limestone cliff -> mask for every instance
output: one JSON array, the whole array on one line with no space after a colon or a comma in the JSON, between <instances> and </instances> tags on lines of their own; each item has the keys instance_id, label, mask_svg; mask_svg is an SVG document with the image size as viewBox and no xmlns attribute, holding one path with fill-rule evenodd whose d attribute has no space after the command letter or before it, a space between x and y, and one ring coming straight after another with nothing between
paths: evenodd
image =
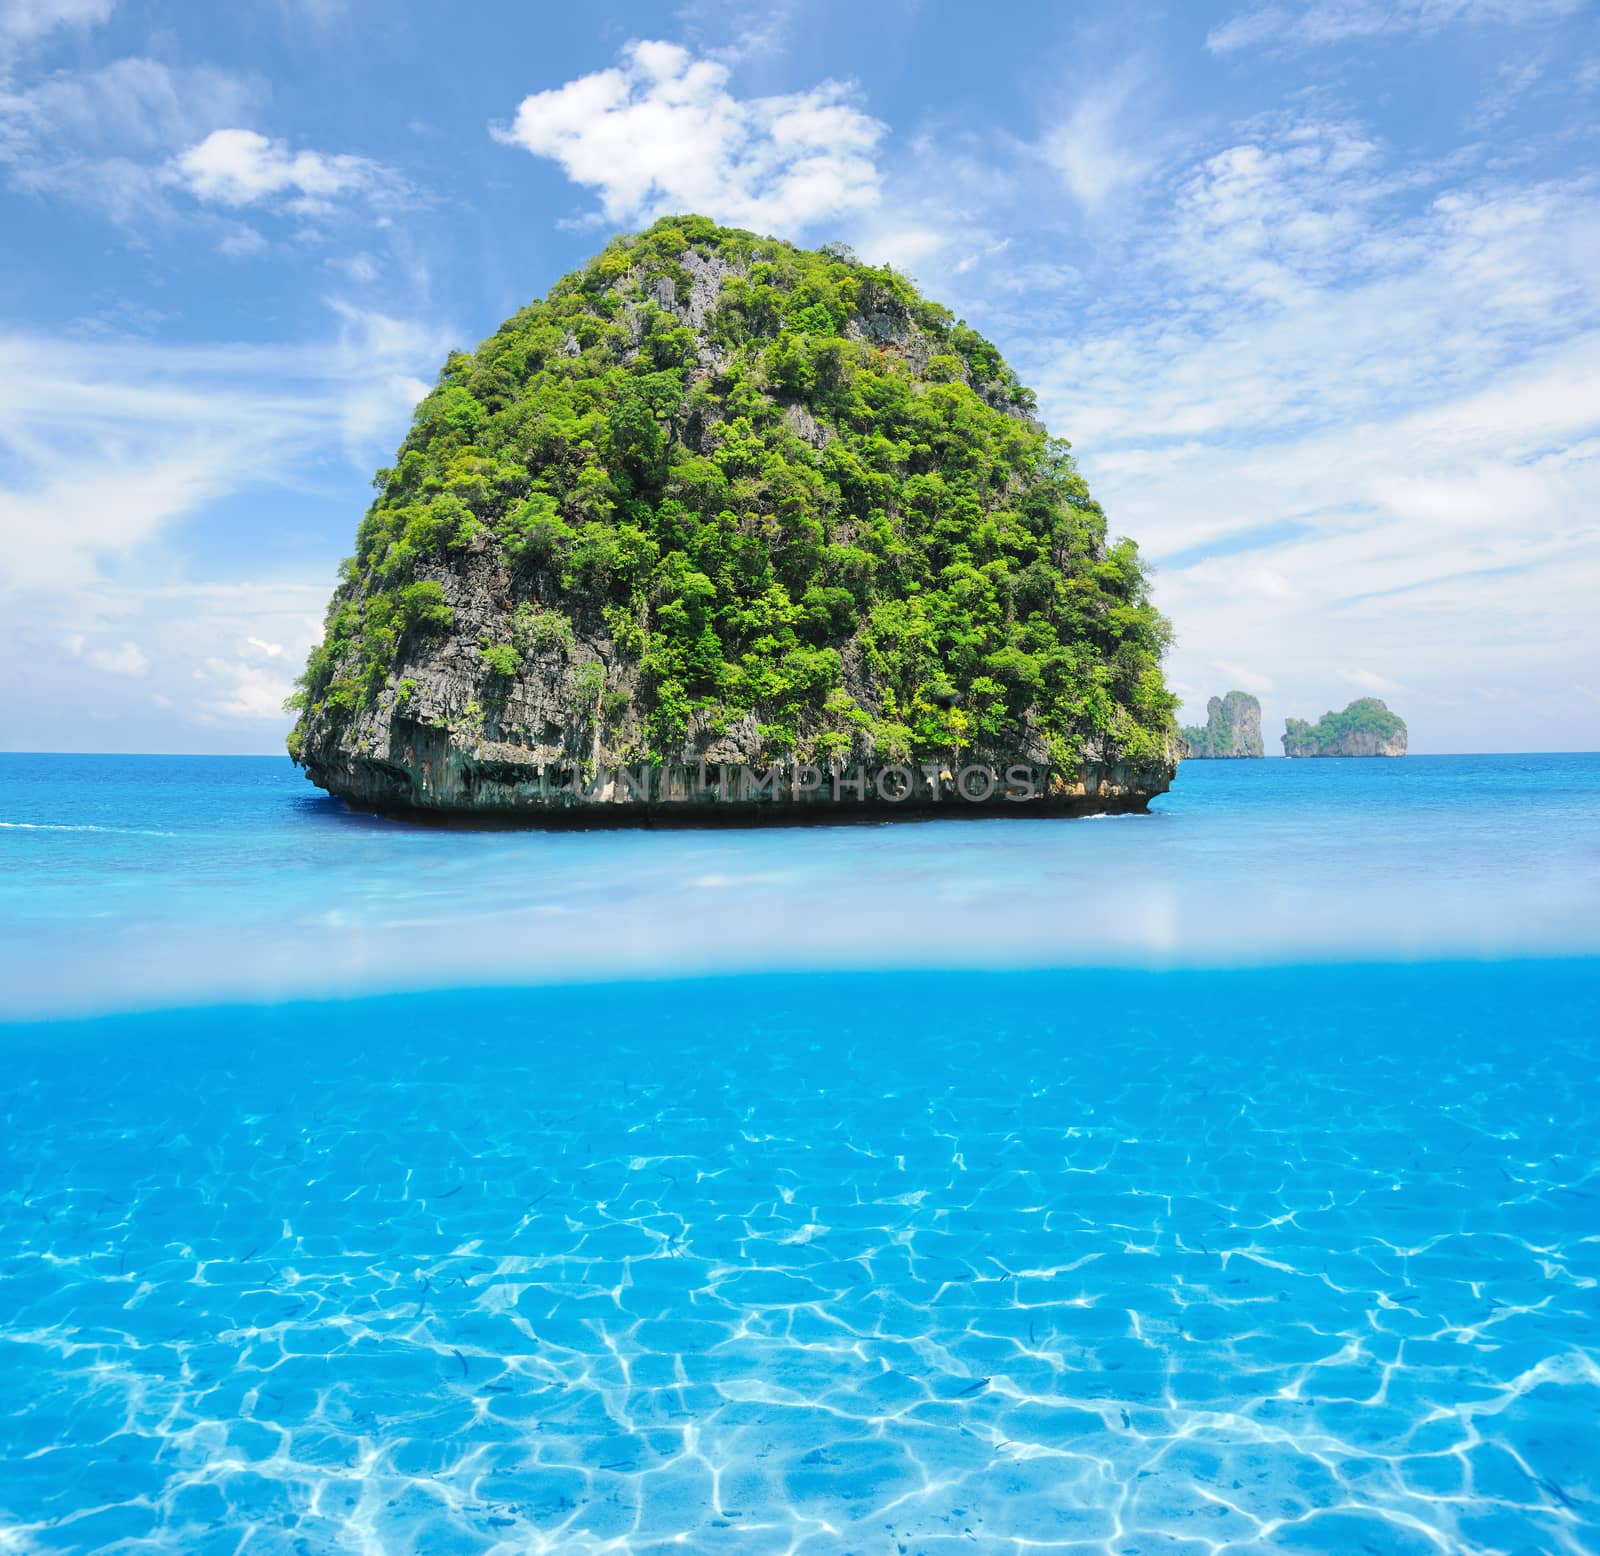
<instances>
[{"instance_id":1,"label":"limestone cliff","mask_svg":"<svg viewBox=\"0 0 1600 1556\"><path fill-rule=\"evenodd\" d=\"M1282 738L1287 757L1399 757L1407 752L1408 733L1404 720L1392 712L1380 698L1361 698L1351 703L1341 712L1328 712L1314 725L1295 718L1286 719L1286 731Z\"/></svg>"},{"instance_id":2,"label":"limestone cliff","mask_svg":"<svg viewBox=\"0 0 1600 1556\"><path fill-rule=\"evenodd\" d=\"M1169 637L1132 541L1107 542L1105 520L1066 451L1033 417L1033 399L987 342L892 271L863 265L843 249L810 252L688 216L620 240L509 321L473 354L452 354L391 468L383 470L299 691L290 751L315 783L362 806L534 820L758 819L859 810L890 815L985 803L1007 814L1141 807L1170 783L1180 745L1159 663Z\"/></svg>"},{"instance_id":3,"label":"limestone cliff","mask_svg":"<svg viewBox=\"0 0 1600 1556\"><path fill-rule=\"evenodd\" d=\"M1188 747L1187 755L1191 758L1243 758L1264 756L1260 703L1254 696L1235 689L1221 698L1214 696L1207 701L1207 724L1183 727L1182 735Z\"/></svg>"}]
</instances>

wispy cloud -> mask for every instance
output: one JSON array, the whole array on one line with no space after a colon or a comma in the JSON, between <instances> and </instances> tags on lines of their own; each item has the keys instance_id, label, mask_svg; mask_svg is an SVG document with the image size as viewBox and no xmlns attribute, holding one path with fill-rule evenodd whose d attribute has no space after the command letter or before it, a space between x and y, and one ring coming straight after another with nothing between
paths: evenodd
<instances>
[{"instance_id":1,"label":"wispy cloud","mask_svg":"<svg viewBox=\"0 0 1600 1556\"><path fill-rule=\"evenodd\" d=\"M0 166L15 189L95 209L119 223L172 224L194 209L180 195L220 212L275 211L299 221L328 218L344 207L393 206L412 192L395 170L362 155L298 148L240 125L258 112L267 90L256 79L214 67L175 67L158 60L132 56L93 69L57 72L22 88L0 85ZM228 255L257 252L266 244L260 233L235 223L221 226L219 246Z\"/></svg>"},{"instance_id":2,"label":"wispy cloud","mask_svg":"<svg viewBox=\"0 0 1600 1556\"><path fill-rule=\"evenodd\" d=\"M0 337L0 449L23 474L0 491L0 586L80 586L98 577L101 558L132 555L170 523L218 496L295 466L294 458L333 445L359 464L370 460L424 390L450 342L444 332L331 298L339 328L333 338L302 347L167 347L144 342Z\"/></svg>"},{"instance_id":3,"label":"wispy cloud","mask_svg":"<svg viewBox=\"0 0 1600 1556\"><path fill-rule=\"evenodd\" d=\"M493 129L497 139L558 163L572 181L598 192L606 221L641 220L670 211L695 211L741 225L792 233L825 218L873 207L880 199L880 181L874 153L885 127L857 107L848 85L828 80L806 91L742 99L729 90L729 65L669 43L636 41L624 49L620 65L523 98L509 127Z\"/></svg>"},{"instance_id":4,"label":"wispy cloud","mask_svg":"<svg viewBox=\"0 0 1600 1556\"><path fill-rule=\"evenodd\" d=\"M56 29L66 27L87 28L101 24L108 19L115 7L117 0L0 0L0 45L29 43Z\"/></svg>"},{"instance_id":5,"label":"wispy cloud","mask_svg":"<svg viewBox=\"0 0 1600 1556\"><path fill-rule=\"evenodd\" d=\"M740 0L688 0L675 12L675 19L683 27L687 41L698 45L705 56L732 65L778 57L804 19L804 0L768 0L754 9Z\"/></svg>"},{"instance_id":6,"label":"wispy cloud","mask_svg":"<svg viewBox=\"0 0 1600 1556\"><path fill-rule=\"evenodd\" d=\"M1182 562L1157 573L1157 597L1179 625L1173 677L1202 701L1246 664L1270 665L1287 713L1302 714L1359 690L1398 688L1442 720L1420 743L1475 748L1475 689L1559 683L1574 654L1600 654L1600 632L1581 600L1600 590L1600 286L1582 257L1600 247L1600 186L1581 175L1517 184L1470 161L1409 162L1354 121L1271 117L1239 128L1225 143L1166 173L1167 198L1153 194L1116 281L1119 304L1019 339L1024 371L1038 386L1048 422L1070 434L1116 528L1138 536L1147 554ZM1549 710L1507 698L1528 720L1527 744Z\"/></svg>"},{"instance_id":7,"label":"wispy cloud","mask_svg":"<svg viewBox=\"0 0 1600 1556\"><path fill-rule=\"evenodd\" d=\"M82 660L93 668L111 674L137 677L145 675L149 667L149 661L139 644L131 640L126 640L116 647L90 645L83 634L71 634L66 640L65 646L74 657Z\"/></svg>"},{"instance_id":8,"label":"wispy cloud","mask_svg":"<svg viewBox=\"0 0 1600 1556\"><path fill-rule=\"evenodd\" d=\"M0 163L15 188L95 208L119 221L164 218L170 176L166 160L177 149L252 111L262 92L253 81L210 67L178 68L147 58L125 58L99 68L54 74L22 89L0 88Z\"/></svg>"},{"instance_id":9,"label":"wispy cloud","mask_svg":"<svg viewBox=\"0 0 1600 1556\"><path fill-rule=\"evenodd\" d=\"M1212 52L1222 54L1259 46L1316 47L1388 34L1436 32L1452 24L1518 24L1570 15L1577 11L1585 0L1301 0L1297 3L1273 4L1242 12L1210 32L1205 43Z\"/></svg>"},{"instance_id":10,"label":"wispy cloud","mask_svg":"<svg viewBox=\"0 0 1600 1556\"><path fill-rule=\"evenodd\" d=\"M193 673L195 682L200 683L194 707L200 722L210 724L233 721L280 721L284 702L294 687L291 675L282 670L270 670L243 660L208 656Z\"/></svg>"},{"instance_id":11,"label":"wispy cloud","mask_svg":"<svg viewBox=\"0 0 1600 1556\"><path fill-rule=\"evenodd\" d=\"M316 636L330 581L327 577L188 578L181 526L222 501L305 481L307 472L332 456L365 472L387 454L450 342L440 331L332 299L336 329L323 339L294 346L166 346L138 339L0 336L0 655L36 666L39 699L58 712L100 701L96 677L139 678L181 718L212 724L277 720L289 682Z\"/></svg>"},{"instance_id":12,"label":"wispy cloud","mask_svg":"<svg viewBox=\"0 0 1600 1556\"><path fill-rule=\"evenodd\" d=\"M1070 88L1071 105L1064 117L1044 135L1040 149L1046 161L1055 169L1074 198L1089 212L1096 212L1109 198L1140 183L1155 165L1155 157L1147 142L1149 116L1141 114L1141 99L1151 90L1147 74L1137 61L1126 60L1104 76Z\"/></svg>"},{"instance_id":13,"label":"wispy cloud","mask_svg":"<svg viewBox=\"0 0 1600 1556\"><path fill-rule=\"evenodd\" d=\"M1399 692L1402 688L1399 683L1377 673L1358 667L1352 667L1341 672L1341 678L1351 685L1368 692L1378 694Z\"/></svg>"}]
</instances>

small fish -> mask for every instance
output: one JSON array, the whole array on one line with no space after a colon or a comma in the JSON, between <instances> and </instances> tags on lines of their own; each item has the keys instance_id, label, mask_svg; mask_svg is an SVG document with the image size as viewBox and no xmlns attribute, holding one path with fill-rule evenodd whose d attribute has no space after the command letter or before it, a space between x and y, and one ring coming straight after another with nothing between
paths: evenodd
<instances>
[{"instance_id":1,"label":"small fish","mask_svg":"<svg viewBox=\"0 0 1600 1556\"><path fill-rule=\"evenodd\" d=\"M1391 1296L1389 1300L1397 1304L1413 1304L1420 1296L1419 1292L1412 1290L1406 1290Z\"/></svg>"},{"instance_id":2,"label":"small fish","mask_svg":"<svg viewBox=\"0 0 1600 1556\"><path fill-rule=\"evenodd\" d=\"M435 1198L440 1199L447 1199L461 1192L465 1185L457 1185L456 1187L446 1192L436 1195Z\"/></svg>"},{"instance_id":3,"label":"small fish","mask_svg":"<svg viewBox=\"0 0 1600 1556\"><path fill-rule=\"evenodd\" d=\"M988 1376L972 1384L958 1393L956 1397L960 1398L972 1395L986 1388L992 1380Z\"/></svg>"},{"instance_id":4,"label":"small fish","mask_svg":"<svg viewBox=\"0 0 1600 1556\"><path fill-rule=\"evenodd\" d=\"M597 1466L601 1471L628 1471L634 1467L631 1461L613 1461Z\"/></svg>"},{"instance_id":5,"label":"small fish","mask_svg":"<svg viewBox=\"0 0 1600 1556\"><path fill-rule=\"evenodd\" d=\"M514 1392L512 1386L508 1385L484 1385L484 1392L502 1394L508 1394Z\"/></svg>"},{"instance_id":6,"label":"small fish","mask_svg":"<svg viewBox=\"0 0 1600 1556\"><path fill-rule=\"evenodd\" d=\"M1034 1321L1030 1319L1028 1330L1028 1335L1030 1344L1037 1344L1035 1333L1035 1328Z\"/></svg>"},{"instance_id":7,"label":"small fish","mask_svg":"<svg viewBox=\"0 0 1600 1556\"><path fill-rule=\"evenodd\" d=\"M452 1353L461 1364L463 1379L469 1375L469 1366L467 1361L463 1354L457 1349L452 1349Z\"/></svg>"},{"instance_id":8,"label":"small fish","mask_svg":"<svg viewBox=\"0 0 1600 1556\"><path fill-rule=\"evenodd\" d=\"M1131 1430L1131 1418L1129 1413L1124 1409L1120 1411L1122 1423L1125 1429Z\"/></svg>"},{"instance_id":9,"label":"small fish","mask_svg":"<svg viewBox=\"0 0 1600 1556\"><path fill-rule=\"evenodd\" d=\"M239 1262L242 1264L248 1262L256 1256L261 1250L259 1244L242 1256Z\"/></svg>"}]
</instances>

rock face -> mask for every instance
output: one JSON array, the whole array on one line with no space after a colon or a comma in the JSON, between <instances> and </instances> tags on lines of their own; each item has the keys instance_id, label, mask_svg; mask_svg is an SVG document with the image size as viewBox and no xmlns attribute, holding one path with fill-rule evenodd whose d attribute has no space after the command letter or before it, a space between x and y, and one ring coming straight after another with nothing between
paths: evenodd
<instances>
[{"instance_id":1,"label":"rock face","mask_svg":"<svg viewBox=\"0 0 1600 1556\"><path fill-rule=\"evenodd\" d=\"M1406 754L1408 737L1406 723L1378 698L1362 698L1351 703L1341 713L1327 712L1315 725L1293 718L1286 720L1286 731L1282 738L1287 757L1397 757Z\"/></svg>"},{"instance_id":2,"label":"rock face","mask_svg":"<svg viewBox=\"0 0 1600 1556\"><path fill-rule=\"evenodd\" d=\"M1212 696L1207 703L1207 724L1183 727L1182 735L1188 747L1188 758L1243 758L1264 756L1260 703L1254 696L1235 690L1221 698Z\"/></svg>"},{"instance_id":3,"label":"rock face","mask_svg":"<svg viewBox=\"0 0 1600 1556\"><path fill-rule=\"evenodd\" d=\"M684 217L615 242L470 354L452 354L366 513L297 695L290 753L315 783L361 807L544 823L804 819L982 810L1003 814L1141 809L1169 785L1181 747L1159 664L1168 639L1132 541L1107 542L1105 522L1066 450L1033 419L1033 400L988 343L892 271Z\"/></svg>"}]
</instances>

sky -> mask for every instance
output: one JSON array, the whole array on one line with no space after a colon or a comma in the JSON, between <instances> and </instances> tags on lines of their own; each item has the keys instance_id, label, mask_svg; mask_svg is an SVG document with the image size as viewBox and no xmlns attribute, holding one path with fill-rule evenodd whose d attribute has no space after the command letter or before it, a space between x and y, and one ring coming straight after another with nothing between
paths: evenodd
<instances>
[{"instance_id":1,"label":"sky","mask_svg":"<svg viewBox=\"0 0 1600 1556\"><path fill-rule=\"evenodd\" d=\"M0 0L0 657L0 747L40 750L278 752L289 720L282 712L371 489L450 348L469 348L619 232L686 209L810 245L837 240L900 270L998 344L1075 454L1114 531L1139 541L1177 635L1168 673L1190 719L1233 687L1259 695L1272 750L1283 723L1378 694L1408 719L1413 752L1600 749L1600 0L1172 0L1168 3L834 3L426 6L399 0L265 0L245 7L138 0Z\"/></svg>"}]
</instances>

